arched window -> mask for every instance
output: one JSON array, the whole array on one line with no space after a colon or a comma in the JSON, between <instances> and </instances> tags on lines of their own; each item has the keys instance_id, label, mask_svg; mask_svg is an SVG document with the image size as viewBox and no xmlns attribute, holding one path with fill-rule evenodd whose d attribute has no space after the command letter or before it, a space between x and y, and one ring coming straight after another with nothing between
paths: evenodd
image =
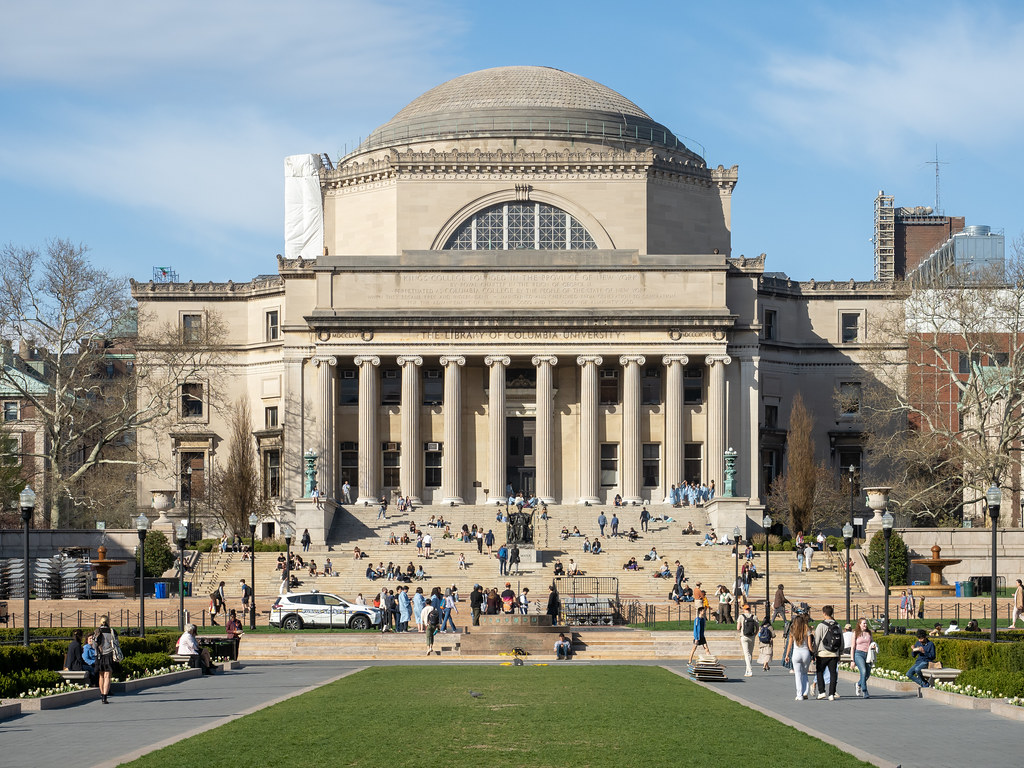
<instances>
[{"instance_id":1,"label":"arched window","mask_svg":"<svg viewBox=\"0 0 1024 768\"><path fill-rule=\"evenodd\" d=\"M511 201L489 207L478 212L462 223L445 244L445 250L564 250L597 249L594 240L581 223L570 214L556 207L544 203Z\"/></svg>"}]
</instances>

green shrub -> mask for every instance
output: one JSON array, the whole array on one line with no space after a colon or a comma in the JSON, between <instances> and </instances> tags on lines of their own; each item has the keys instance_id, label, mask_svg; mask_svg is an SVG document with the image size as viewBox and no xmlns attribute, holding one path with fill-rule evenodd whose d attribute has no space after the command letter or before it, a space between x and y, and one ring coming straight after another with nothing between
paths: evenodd
<instances>
[{"instance_id":1,"label":"green shrub","mask_svg":"<svg viewBox=\"0 0 1024 768\"><path fill-rule=\"evenodd\" d=\"M153 578L160 577L175 563L175 555L165 534L163 531L150 530L144 542L145 558L145 576Z\"/></svg>"},{"instance_id":2,"label":"green shrub","mask_svg":"<svg viewBox=\"0 0 1024 768\"><path fill-rule=\"evenodd\" d=\"M16 698L22 693L38 688L49 688L60 684L64 681L57 672L48 670L25 670L8 674L0 675L0 698Z\"/></svg>"},{"instance_id":3,"label":"green shrub","mask_svg":"<svg viewBox=\"0 0 1024 768\"><path fill-rule=\"evenodd\" d=\"M172 662L169 653L141 653L130 657L126 657L120 665L120 670L118 674L118 679L123 680L127 679L133 675L140 676L150 671L170 666Z\"/></svg>"},{"instance_id":4,"label":"green shrub","mask_svg":"<svg viewBox=\"0 0 1024 768\"><path fill-rule=\"evenodd\" d=\"M286 551L286 545L283 540L271 539L267 539L265 540L257 540L253 549L257 552L271 552Z\"/></svg>"},{"instance_id":5,"label":"green shrub","mask_svg":"<svg viewBox=\"0 0 1024 768\"><path fill-rule=\"evenodd\" d=\"M22 646L0 646L0 676L12 674L32 668L34 664L34 659L30 648Z\"/></svg>"},{"instance_id":6,"label":"green shrub","mask_svg":"<svg viewBox=\"0 0 1024 768\"><path fill-rule=\"evenodd\" d=\"M203 539L198 542L195 547L196 550L201 553L211 553L219 543L218 539L209 538L207 539Z\"/></svg>"},{"instance_id":7,"label":"green shrub","mask_svg":"<svg viewBox=\"0 0 1024 768\"><path fill-rule=\"evenodd\" d=\"M795 550L795 543L791 540L787 540L781 543L781 551L791 552Z\"/></svg>"},{"instance_id":8,"label":"green shrub","mask_svg":"<svg viewBox=\"0 0 1024 768\"><path fill-rule=\"evenodd\" d=\"M1024 696L1024 672L996 669L970 669L963 672L955 682L960 685L971 685L986 691L990 691L1004 697L1017 697Z\"/></svg>"},{"instance_id":9,"label":"green shrub","mask_svg":"<svg viewBox=\"0 0 1024 768\"><path fill-rule=\"evenodd\" d=\"M898 532L893 531L889 543L889 585L896 585L905 584L907 580L908 568L908 556L906 544ZM884 536L882 531L878 531L871 539L867 559L868 565L884 579L884 567L885 555Z\"/></svg>"}]
</instances>

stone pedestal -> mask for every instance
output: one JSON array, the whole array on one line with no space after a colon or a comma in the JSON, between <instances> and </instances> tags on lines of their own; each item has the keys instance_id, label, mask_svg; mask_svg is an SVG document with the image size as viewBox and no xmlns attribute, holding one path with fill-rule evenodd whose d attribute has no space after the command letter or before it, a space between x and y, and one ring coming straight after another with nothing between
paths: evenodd
<instances>
[{"instance_id":1,"label":"stone pedestal","mask_svg":"<svg viewBox=\"0 0 1024 768\"><path fill-rule=\"evenodd\" d=\"M480 626L465 626L465 634L460 643L461 656L492 656L500 654L510 654L513 648L519 648L534 656L552 656L558 633L564 631L569 635L565 628L552 625L550 616L543 614L501 614L480 616Z\"/></svg>"},{"instance_id":2,"label":"stone pedestal","mask_svg":"<svg viewBox=\"0 0 1024 768\"><path fill-rule=\"evenodd\" d=\"M710 523L719 538L723 535L732 538L734 528L738 527L745 539L749 534L748 522L754 520L759 528L763 507L749 504L748 499L744 498L726 498L718 497L706 503L705 508Z\"/></svg>"}]
</instances>

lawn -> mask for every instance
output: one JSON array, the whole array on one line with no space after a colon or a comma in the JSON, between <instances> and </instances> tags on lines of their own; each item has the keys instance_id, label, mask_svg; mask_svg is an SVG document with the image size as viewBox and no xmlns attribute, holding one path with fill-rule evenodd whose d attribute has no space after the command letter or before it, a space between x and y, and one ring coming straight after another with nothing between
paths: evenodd
<instances>
[{"instance_id":1,"label":"lawn","mask_svg":"<svg viewBox=\"0 0 1024 768\"><path fill-rule=\"evenodd\" d=\"M412 767L513 766L543 767L650 765L719 766L725 764L768 766L828 765L832 768L868 765L833 747L657 667L554 666L374 667L158 751L129 764L138 768L301 765L306 766ZM737 737L754 733L757 739Z\"/></svg>"}]
</instances>

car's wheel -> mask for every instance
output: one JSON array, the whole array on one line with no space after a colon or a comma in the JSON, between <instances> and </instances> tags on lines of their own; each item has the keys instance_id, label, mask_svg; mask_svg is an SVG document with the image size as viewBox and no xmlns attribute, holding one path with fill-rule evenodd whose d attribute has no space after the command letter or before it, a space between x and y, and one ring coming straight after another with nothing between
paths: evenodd
<instances>
[{"instance_id":1,"label":"car's wheel","mask_svg":"<svg viewBox=\"0 0 1024 768\"><path fill-rule=\"evenodd\" d=\"M350 620L349 625L350 629L364 630L369 629L371 625L369 617L362 615L356 615Z\"/></svg>"},{"instance_id":2,"label":"car's wheel","mask_svg":"<svg viewBox=\"0 0 1024 768\"><path fill-rule=\"evenodd\" d=\"M282 622L282 627L287 630L299 630L303 628L303 621L299 616L291 615L285 618Z\"/></svg>"}]
</instances>

